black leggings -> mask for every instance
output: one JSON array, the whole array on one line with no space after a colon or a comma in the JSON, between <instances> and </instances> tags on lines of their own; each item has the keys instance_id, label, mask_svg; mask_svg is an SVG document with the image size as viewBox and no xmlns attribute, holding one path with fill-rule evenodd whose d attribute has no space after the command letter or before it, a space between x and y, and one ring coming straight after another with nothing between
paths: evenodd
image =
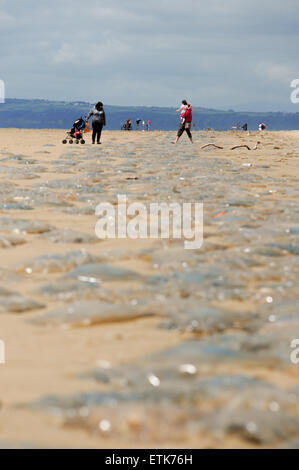
<instances>
[{"instance_id":1,"label":"black leggings","mask_svg":"<svg viewBox=\"0 0 299 470\"><path fill-rule=\"evenodd\" d=\"M99 143L100 142L101 134L103 128L103 124L98 122L93 122L92 125L93 129L92 138L92 142L95 142L95 139L97 139L97 143Z\"/></svg>"},{"instance_id":2,"label":"black leggings","mask_svg":"<svg viewBox=\"0 0 299 470\"><path fill-rule=\"evenodd\" d=\"M192 140L192 135L190 129L185 127L185 123L183 124L181 124L177 134L178 138L180 138L184 132L185 130L190 140Z\"/></svg>"}]
</instances>

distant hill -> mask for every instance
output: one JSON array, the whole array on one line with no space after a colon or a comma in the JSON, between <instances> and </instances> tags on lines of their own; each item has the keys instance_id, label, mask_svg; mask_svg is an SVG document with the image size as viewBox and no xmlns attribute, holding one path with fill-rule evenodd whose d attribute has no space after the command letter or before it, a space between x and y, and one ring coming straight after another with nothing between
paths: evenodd
<instances>
[{"instance_id":1,"label":"distant hill","mask_svg":"<svg viewBox=\"0 0 299 470\"><path fill-rule=\"evenodd\" d=\"M0 105L0 127L5 128L9 127L42 129L50 128L68 129L77 118L88 113L93 104L82 102L66 102L38 100L7 99L5 103ZM273 112L260 113L256 112L236 112L232 110L224 111L197 107L193 107L193 121L195 129L199 130L210 127L219 131L227 130L238 123L248 123L249 129L256 130L259 122L264 121L270 130L292 130L299 129L299 113ZM112 106L106 105L105 109L107 116L107 129L114 130L120 129L121 123L130 118L133 122L135 128L135 122L138 118L152 121L152 129L167 130L175 130L178 126L178 116L175 112L175 108L157 107L142 107Z\"/></svg>"}]
</instances>

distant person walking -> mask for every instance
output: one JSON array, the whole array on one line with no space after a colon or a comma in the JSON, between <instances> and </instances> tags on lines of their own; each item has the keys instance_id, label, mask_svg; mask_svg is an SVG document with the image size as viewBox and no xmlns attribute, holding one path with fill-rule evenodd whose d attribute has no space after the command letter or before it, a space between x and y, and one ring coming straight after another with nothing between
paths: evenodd
<instances>
[{"instance_id":1,"label":"distant person walking","mask_svg":"<svg viewBox=\"0 0 299 470\"><path fill-rule=\"evenodd\" d=\"M191 104L187 104L187 107L180 115L181 122L180 127L178 131L176 140L172 143L176 144L184 132L185 130L187 134L191 143L193 143L192 134L191 134L192 116L192 108Z\"/></svg>"},{"instance_id":2,"label":"distant person walking","mask_svg":"<svg viewBox=\"0 0 299 470\"><path fill-rule=\"evenodd\" d=\"M92 126L93 130L92 137L92 144L95 144L96 139L97 140L97 144L101 144L100 140L103 127L104 126L106 125L106 119L105 112L103 108L103 103L99 101L92 109L86 119L87 122L90 118L92 115Z\"/></svg>"},{"instance_id":3,"label":"distant person walking","mask_svg":"<svg viewBox=\"0 0 299 470\"><path fill-rule=\"evenodd\" d=\"M141 119L137 119L136 122L136 130L139 130L139 126L141 121Z\"/></svg>"},{"instance_id":4,"label":"distant person walking","mask_svg":"<svg viewBox=\"0 0 299 470\"><path fill-rule=\"evenodd\" d=\"M258 127L259 129L259 131L265 131L266 129L266 124L262 122L261 122Z\"/></svg>"}]
</instances>

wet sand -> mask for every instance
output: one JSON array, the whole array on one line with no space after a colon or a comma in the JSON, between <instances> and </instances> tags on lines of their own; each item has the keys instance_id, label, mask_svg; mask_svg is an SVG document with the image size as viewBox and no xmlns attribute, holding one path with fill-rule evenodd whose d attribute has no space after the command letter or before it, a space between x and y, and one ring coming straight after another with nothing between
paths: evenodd
<instances>
[{"instance_id":1,"label":"wet sand","mask_svg":"<svg viewBox=\"0 0 299 470\"><path fill-rule=\"evenodd\" d=\"M171 145L175 132L104 132L102 146L61 144L64 131L0 129L0 253L0 337L6 344L6 363L0 366L0 447L143 448L268 447L299 446L299 366L290 362L290 339L299 338L298 239L299 234L298 181L299 132L236 133L194 132L194 146L183 136L178 146ZM200 250L184 250L182 240L98 240L95 236L95 206L102 201L115 204L118 193L126 193L130 203L204 201L204 244ZM247 144L252 149L258 140L258 150L230 149L236 145ZM225 148L200 148L210 142Z\"/></svg>"}]
</instances>

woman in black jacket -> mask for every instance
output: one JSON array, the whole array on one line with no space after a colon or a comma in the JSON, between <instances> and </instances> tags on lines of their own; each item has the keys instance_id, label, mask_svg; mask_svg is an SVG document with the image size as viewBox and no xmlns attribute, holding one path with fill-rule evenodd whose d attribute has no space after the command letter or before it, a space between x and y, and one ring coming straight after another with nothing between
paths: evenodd
<instances>
[{"instance_id":1,"label":"woman in black jacket","mask_svg":"<svg viewBox=\"0 0 299 470\"><path fill-rule=\"evenodd\" d=\"M97 144L101 144L100 140L103 127L104 126L106 125L106 121L105 112L103 108L103 104L102 102L98 102L90 112L86 119L87 122L91 116L93 116L92 121L92 126L93 130L92 137L92 144L95 144L95 140L97 139Z\"/></svg>"}]
</instances>

